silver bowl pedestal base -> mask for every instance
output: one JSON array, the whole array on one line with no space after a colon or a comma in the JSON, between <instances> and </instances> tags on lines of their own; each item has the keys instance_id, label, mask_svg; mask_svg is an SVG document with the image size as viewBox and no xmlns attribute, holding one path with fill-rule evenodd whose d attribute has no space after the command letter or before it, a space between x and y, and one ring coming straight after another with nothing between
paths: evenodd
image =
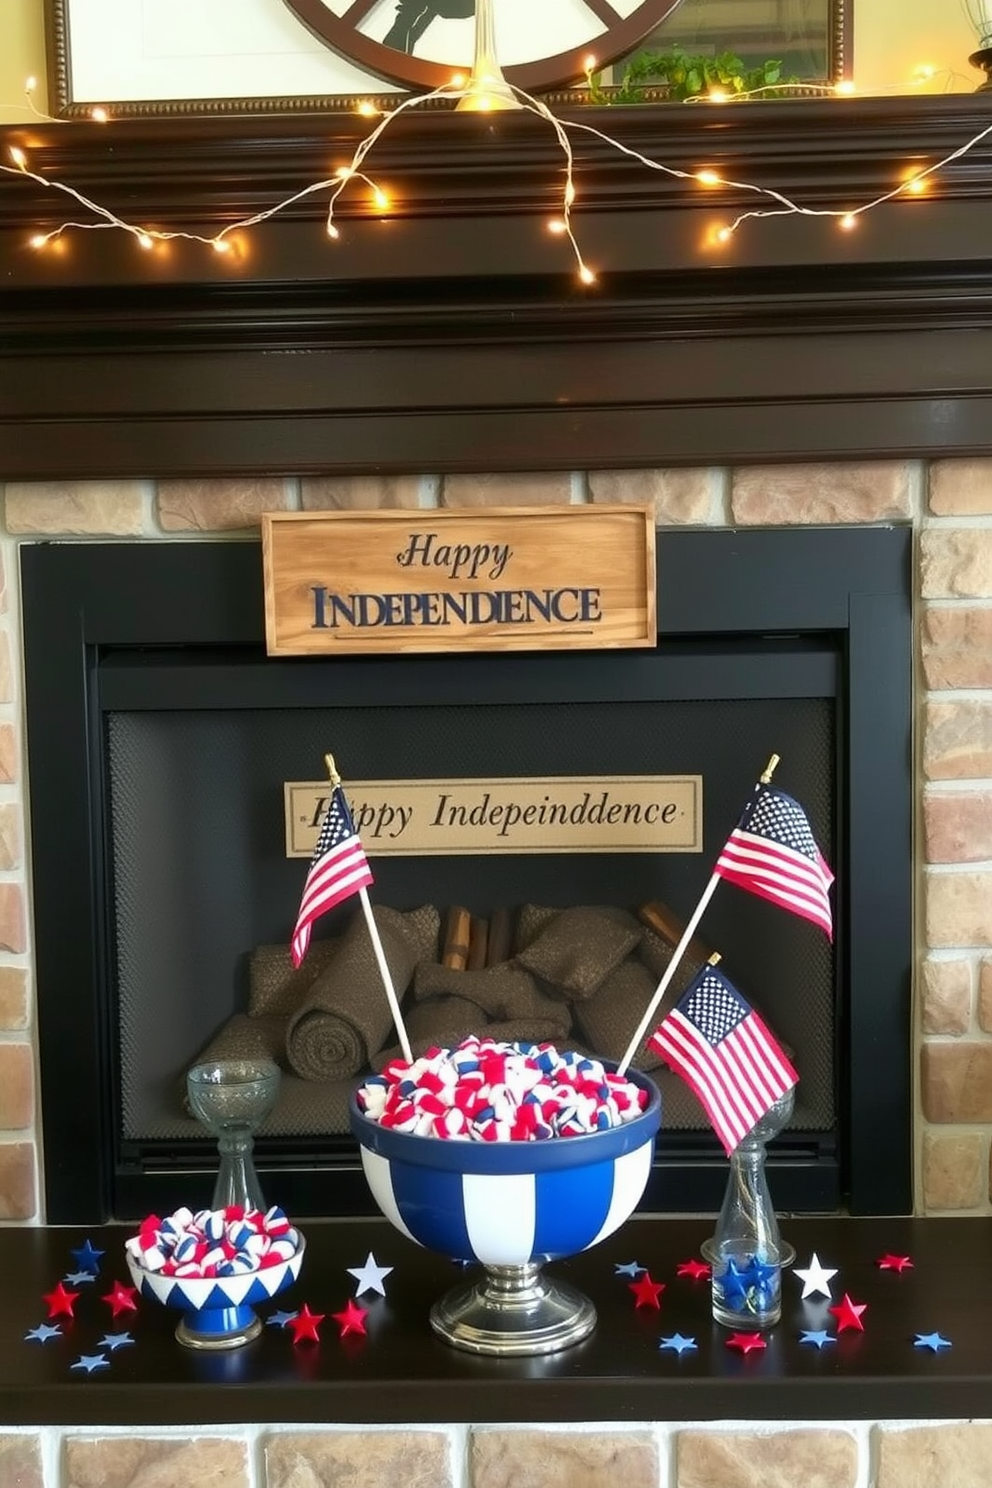
<instances>
[{"instance_id":1,"label":"silver bowl pedestal base","mask_svg":"<svg viewBox=\"0 0 992 1488\"><path fill-rule=\"evenodd\" d=\"M509 1356L552 1354L587 1338L597 1324L594 1304L573 1286L543 1277L540 1265L532 1263L520 1265L489 1265L479 1280L456 1287L432 1306L429 1322L436 1333L452 1346L478 1354Z\"/></svg>"}]
</instances>

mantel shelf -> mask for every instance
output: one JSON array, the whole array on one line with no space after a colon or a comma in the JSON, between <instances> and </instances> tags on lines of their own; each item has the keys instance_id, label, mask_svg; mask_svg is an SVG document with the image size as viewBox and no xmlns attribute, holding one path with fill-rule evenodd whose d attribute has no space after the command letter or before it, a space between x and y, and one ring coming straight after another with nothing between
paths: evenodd
<instances>
[{"instance_id":1,"label":"mantel shelf","mask_svg":"<svg viewBox=\"0 0 992 1488\"><path fill-rule=\"evenodd\" d=\"M175 1315L145 1300L113 1326L130 1328L137 1345L112 1356L109 1368L87 1377L69 1367L80 1354L98 1352L98 1340L112 1324L102 1294L127 1276L123 1258L124 1227L9 1229L0 1234L0 1422L7 1424L217 1424L239 1422L525 1422L691 1420L929 1419L989 1416L992 1397L987 1321L992 1312L992 1219L782 1219L783 1236L796 1246L801 1267L815 1250L824 1265L837 1268L833 1296L866 1303L862 1333L847 1331L823 1350L799 1342L802 1329L836 1328L825 1299L800 1300L800 1280L785 1274L783 1317L763 1351L744 1354L727 1347L728 1333L710 1321L708 1285L675 1274L712 1231L712 1220L635 1217L607 1242L553 1270L577 1284L596 1304L599 1325L588 1341L552 1356L491 1360L450 1348L429 1330L428 1307L463 1275L453 1264L408 1242L382 1220L309 1223L301 1280L260 1314L307 1305L324 1316L320 1345L294 1344L289 1333L272 1326L243 1349L210 1355L185 1349L174 1339ZM42 1296L76 1265L70 1252L88 1239L105 1252L96 1286L85 1288L61 1337L44 1344L23 1341L25 1333L46 1319ZM346 1268L361 1265L370 1249L380 1264L394 1267L383 1298L366 1296L367 1336L339 1339L333 1315L355 1292ZM666 1285L659 1311L637 1307L616 1265L635 1259ZM697 1338L698 1350L678 1355L658 1348L659 1337L676 1332ZM916 1335L938 1332L952 1344L936 1353L914 1345ZM913 1266L900 1272L877 1265L885 1253L910 1256Z\"/></svg>"}]
</instances>

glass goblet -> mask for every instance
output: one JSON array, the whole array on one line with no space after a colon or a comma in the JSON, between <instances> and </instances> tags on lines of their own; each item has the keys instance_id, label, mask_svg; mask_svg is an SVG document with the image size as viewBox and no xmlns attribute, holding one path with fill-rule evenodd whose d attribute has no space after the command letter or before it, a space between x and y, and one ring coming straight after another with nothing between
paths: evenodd
<instances>
[{"instance_id":1,"label":"glass goblet","mask_svg":"<svg viewBox=\"0 0 992 1488\"><path fill-rule=\"evenodd\" d=\"M281 1079L279 1067L273 1061L263 1058L210 1060L196 1065L187 1072L187 1094L190 1111L217 1139L220 1163L211 1206L217 1210L233 1206L264 1211L266 1206L253 1160L254 1133L272 1109L277 1098Z\"/></svg>"}]
</instances>

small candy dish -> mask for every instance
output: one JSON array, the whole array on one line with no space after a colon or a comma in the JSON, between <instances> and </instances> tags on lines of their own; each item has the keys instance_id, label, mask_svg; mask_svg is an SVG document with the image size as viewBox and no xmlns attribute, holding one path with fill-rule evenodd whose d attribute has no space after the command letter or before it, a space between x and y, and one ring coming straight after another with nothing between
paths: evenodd
<instances>
[{"instance_id":1,"label":"small candy dish","mask_svg":"<svg viewBox=\"0 0 992 1488\"><path fill-rule=\"evenodd\" d=\"M406 1236L457 1261L482 1263L484 1277L457 1286L431 1308L430 1325L449 1344L481 1355L538 1355L557 1351L587 1338L597 1323L593 1303L574 1287L542 1275L542 1266L592 1247L620 1227L632 1213L647 1184L660 1117L660 1092L649 1078L631 1069L625 1078L648 1093L647 1105L635 1118L609 1129L537 1141L448 1140L385 1128L365 1115L353 1093L349 1116L372 1195L386 1218Z\"/></svg>"},{"instance_id":2,"label":"small candy dish","mask_svg":"<svg viewBox=\"0 0 992 1488\"><path fill-rule=\"evenodd\" d=\"M130 1255L126 1256L129 1271L133 1282L142 1295L183 1313L175 1332L179 1342L189 1347L204 1350L221 1350L237 1348L258 1336L263 1326L253 1307L271 1300L298 1278L305 1250L305 1239L300 1235L297 1250L290 1258L251 1272L223 1277L179 1278L148 1270Z\"/></svg>"},{"instance_id":3,"label":"small candy dish","mask_svg":"<svg viewBox=\"0 0 992 1488\"><path fill-rule=\"evenodd\" d=\"M138 1232L125 1242L125 1256L131 1277L141 1294L183 1313L175 1333L179 1341L190 1348L213 1350L235 1349L256 1337L263 1326L252 1307L270 1300L298 1277L305 1248L304 1238L277 1205L266 1212L238 1207L196 1211L182 1207L164 1219L153 1214L144 1220Z\"/></svg>"}]
</instances>

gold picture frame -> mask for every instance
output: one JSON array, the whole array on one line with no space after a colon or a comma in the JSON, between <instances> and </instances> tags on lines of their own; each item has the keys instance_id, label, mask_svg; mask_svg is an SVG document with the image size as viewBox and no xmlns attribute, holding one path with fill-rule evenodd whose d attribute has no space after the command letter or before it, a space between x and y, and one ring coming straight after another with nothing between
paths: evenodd
<instances>
[{"instance_id":1,"label":"gold picture frame","mask_svg":"<svg viewBox=\"0 0 992 1488\"><path fill-rule=\"evenodd\" d=\"M85 118L99 105L115 117L184 117L348 112L363 98L387 108L407 96L404 87L358 69L303 23L285 0L143 0L44 0L51 113L60 118ZM673 43L707 55L731 49L750 67L771 58L783 60L783 76L798 76L814 90L849 75L853 0L685 0L643 45L668 49ZM589 96L580 88L555 92L555 101L583 103ZM612 69L616 78L622 69L622 59Z\"/></svg>"}]
</instances>

